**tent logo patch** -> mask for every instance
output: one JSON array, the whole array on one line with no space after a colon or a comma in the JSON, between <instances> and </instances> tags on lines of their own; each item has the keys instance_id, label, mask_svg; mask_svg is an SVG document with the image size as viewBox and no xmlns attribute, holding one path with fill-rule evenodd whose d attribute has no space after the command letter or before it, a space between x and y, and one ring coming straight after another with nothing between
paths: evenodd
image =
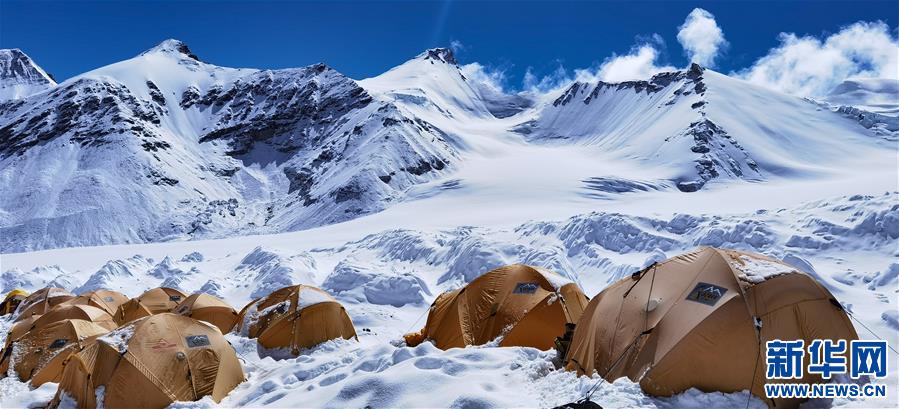
<instances>
[{"instance_id":1,"label":"tent logo patch","mask_svg":"<svg viewBox=\"0 0 899 409\"><path fill-rule=\"evenodd\" d=\"M170 295L169 297L169 301L176 302L180 302L182 297L179 295Z\"/></svg>"},{"instance_id":2,"label":"tent logo patch","mask_svg":"<svg viewBox=\"0 0 899 409\"><path fill-rule=\"evenodd\" d=\"M685 299L708 305L714 306L717 302L727 291L727 289L716 285L700 282L696 286Z\"/></svg>"},{"instance_id":3,"label":"tent logo patch","mask_svg":"<svg viewBox=\"0 0 899 409\"><path fill-rule=\"evenodd\" d=\"M208 346L210 345L210 341L206 335L192 335L190 336L184 337L189 348Z\"/></svg>"},{"instance_id":4,"label":"tent logo patch","mask_svg":"<svg viewBox=\"0 0 899 409\"><path fill-rule=\"evenodd\" d=\"M528 282L522 282L518 283L513 291L513 294L532 294L536 293L536 292L539 287L538 283Z\"/></svg>"}]
</instances>

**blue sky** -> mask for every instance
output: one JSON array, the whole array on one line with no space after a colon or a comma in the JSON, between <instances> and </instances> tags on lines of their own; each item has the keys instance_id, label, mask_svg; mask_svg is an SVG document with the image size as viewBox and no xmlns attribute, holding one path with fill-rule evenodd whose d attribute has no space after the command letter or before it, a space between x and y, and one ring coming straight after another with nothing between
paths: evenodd
<instances>
[{"instance_id":1,"label":"blue sky","mask_svg":"<svg viewBox=\"0 0 899 409\"><path fill-rule=\"evenodd\" d=\"M700 7L713 14L729 45L716 57L716 71L727 72L743 69L779 45L778 33L787 32L824 38L857 21L884 21L889 27L890 35L895 38L899 6L897 2L635 2L520 3L434 2L179 2L19 2L4 0L0 4L0 48L19 47L60 80L97 67L133 56L168 37L183 39L202 60L223 66L266 68L297 67L322 61L351 77L359 79L376 75L410 58L429 47L447 45L454 41L462 46L456 57L464 63L477 61L491 69L502 69L506 85L519 86L528 69L537 76L549 75L561 65L569 69L599 66L608 56L626 54L636 45L656 37L657 64L684 67L689 61L677 39L678 28L693 8Z\"/></svg>"}]
</instances>

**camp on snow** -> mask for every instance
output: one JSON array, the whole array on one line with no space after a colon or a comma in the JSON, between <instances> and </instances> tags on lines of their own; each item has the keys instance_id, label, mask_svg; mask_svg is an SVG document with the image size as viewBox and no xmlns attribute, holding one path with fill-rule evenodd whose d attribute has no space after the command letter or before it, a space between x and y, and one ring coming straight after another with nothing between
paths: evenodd
<instances>
[{"instance_id":1,"label":"camp on snow","mask_svg":"<svg viewBox=\"0 0 899 409\"><path fill-rule=\"evenodd\" d=\"M294 355L298 355L301 349L308 348L328 340L339 338L349 339L357 337L352 321L342 305L327 293L320 289L304 285L296 285L279 289L269 295L253 301L242 309L239 320L240 331L250 338L256 338L262 348L287 350Z\"/></svg>"},{"instance_id":2,"label":"camp on snow","mask_svg":"<svg viewBox=\"0 0 899 409\"><path fill-rule=\"evenodd\" d=\"M542 268L518 264L493 269L460 288L439 295L430 307L424 328L404 337L408 347L427 341L442 349L489 344L557 349L566 369L582 375L597 375L611 382L623 376L633 380L650 396L671 396L693 388L706 392L736 392L748 390L771 407L794 408L802 402L797 399L767 399L762 385L780 380L765 380L764 344L770 340L858 339L847 312L828 290L810 276L778 260L758 254L705 247L651 265L612 284L590 300L574 282ZM344 307L325 291L304 284L281 288L246 305L239 314L223 300L208 294L186 295L174 288L154 288L133 299L113 291L99 290L76 296L58 288L45 288L27 296L22 292L9 293L20 303L0 358L0 377L12 373L35 386L54 381L60 385L50 407L164 407L176 401L193 401L209 395L217 403L245 378L234 350L222 335L234 329L258 342L259 348L286 351L295 356L305 349L328 340L356 338L356 330ZM799 383L819 383L824 381L817 375L806 373Z\"/></svg>"},{"instance_id":3,"label":"camp on snow","mask_svg":"<svg viewBox=\"0 0 899 409\"><path fill-rule=\"evenodd\" d=\"M653 265L612 284L591 300L577 324L565 361L567 369L590 375L597 373L610 382L624 376L638 383L647 394L667 397L694 388L707 392L733 392L749 390L772 407L789 408L798 406L800 400L766 399L763 384L780 381L765 379L765 341L802 339L809 343L815 339L854 340L858 337L844 309L828 290L810 276L786 264L762 255L712 248L702 248ZM819 375L807 374L797 383L821 383Z\"/></svg>"},{"instance_id":4,"label":"camp on snow","mask_svg":"<svg viewBox=\"0 0 899 409\"><path fill-rule=\"evenodd\" d=\"M526 346L544 349L553 348L555 338L564 334L566 324L577 322L587 303L587 298L577 285L558 275L542 268L518 264L498 268L483 274L465 286L439 295L430 308L425 326L422 330L405 336L407 345L413 346L425 340L431 340L438 348L445 349L470 345L482 345L503 336L499 346Z\"/></svg>"}]
</instances>

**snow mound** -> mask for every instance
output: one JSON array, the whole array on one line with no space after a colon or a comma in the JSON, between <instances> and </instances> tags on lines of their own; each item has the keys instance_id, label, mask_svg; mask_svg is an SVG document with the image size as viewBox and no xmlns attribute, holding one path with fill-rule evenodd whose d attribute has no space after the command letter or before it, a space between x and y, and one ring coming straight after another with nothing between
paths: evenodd
<instances>
[{"instance_id":1,"label":"snow mound","mask_svg":"<svg viewBox=\"0 0 899 409\"><path fill-rule=\"evenodd\" d=\"M143 282L148 279L144 276L153 266L152 259L147 259L140 255L135 255L127 259L113 260L109 261L93 274L80 286L73 291L80 293L102 289L108 289L128 293L125 291L133 288L135 282ZM145 286L149 289L148 282Z\"/></svg>"},{"instance_id":2,"label":"snow mound","mask_svg":"<svg viewBox=\"0 0 899 409\"><path fill-rule=\"evenodd\" d=\"M250 297L255 298L265 296L278 289L296 284L314 284L314 272L316 268L314 258L304 253L288 257L280 255L274 251L266 250L259 246L245 256L236 268L239 281L244 282L252 282L253 288Z\"/></svg>"},{"instance_id":3,"label":"snow mound","mask_svg":"<svg viewBox=\"0 0 899 409\"><path fill-rule=\"evenodd\" d=\"M75 287L78 279L70 273L57 265L51 265L47 266L39 266L26 273L20 269L16 268L3 272L0 276L0 288L4 294L14 289L23 289L30 292L46 287L54 287L66 289L71 289Z\"/></svg>"},{"instance_id":4,"label":"snow mound","mask_svg":"<svg viewBox=\"0 0 899 409\"><path fill-rule=\"evenodd\" d=\"M386 266L376 269L358 264L348 260L342 260L327 277L321 287L345 300L349 299L359 302L366 302L378 305L391 305L395 307L399 307L409 304L420 304L425 302L427 296L431 295L426 283L422 279L411 273L398 273Z\"/></svg>"},{"instance_id":5,"label":"snow mound","mask_svg":"<svg viewBox=\"0 0 899 409\"><path fill-rule=\"evenodd\" d=\"M183 275L185 271L176 266L176 262L170 257L166 255L163 260L154 266L148 273L152 277L160 279L166 279L174 276Z\"/></svg>"},{"instance_id":6,"label":"snow mound","mask_svg":"<svg viewBox=\"0 0 899 409\"><path fill-rule=\"evenodd\" d=\"M183 256L180 260L182 262L200 262L204 261L204 257L202 253L195 251L190 253Z\"/></svg>"}]
</instances>

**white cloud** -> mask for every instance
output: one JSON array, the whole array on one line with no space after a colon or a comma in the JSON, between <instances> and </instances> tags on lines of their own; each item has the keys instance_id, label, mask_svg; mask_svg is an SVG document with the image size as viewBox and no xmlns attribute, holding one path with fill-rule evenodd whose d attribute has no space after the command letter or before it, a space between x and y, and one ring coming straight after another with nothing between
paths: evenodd
<instances>
[{"instance_id":1,"label":"white cloud","mask_svg":"<svg viewBox=\"0 0 899 409\"><path fill-rule=\"evenodd\" d=\"M450 44L450 48L454 53L458 53L463 51L467 48L461 41L457 40L451 40Z\"/></svg>"},{"instance_id":2,"label":"white cloud","mask_svg":"<svg viewBox=\"0 0 899 409\"><path fill-rule=\"evenodd\" d=\"M657 33L647 38L638 39L643 44L637 44L626 54L621 55L613 54L597 66L584 69L575 69L572 74L560 63L553 72L540 78L529 68L524 77L523 86L524 90L536 93L549 93L569 86L573 81L588 82L594 82L599 80L607 82L618 82L634 80L647 80L657 73L677 70L672 66L659 64L660 51L665 47L664 40Z\"/></svg>"},{"instance_id":3,"label":"white cloud","mask_svg":"<svg viewBox=\"0 0 899 409\"><path fill-rule=\"evenodd\" d=\"M486 67L478 63L470 63L460 67L460 70L465 77L471 81L478 83L497 92L503 92L506 80L506 75L503 69Z\"/></svg>"},{"instance_id":4,"label":"white cloud","mask_svg":"<svg viewBox=\"0 0 899 409\"><path fill-rule=\"evenodd\" d=\"M636 46L626 55L615 55L605 59L599 68L600 69L591 76L607 82L618 82L632 80L645 80L660 72L669 71L675 71L674 67L666 65L658 66L658 60L660 52L656 45L648 43L642 45ZM591 77L587 71L582 70L577 71L579 78L589 79Z\"/></svg>"},{"instance_id":5,"label":"white cloud","mask_svg":"<svg viewBox=\"0 0 899 409\"><path fill-rule=\"evenodd\" d=\"M722 30L717 24L714 15L701 8L695 8L686 18L685 22L680 26L677 36L678 41L684 49L690 61L708 67L714 67L716 58L722 50L728 46Z\"/></svg>"},{"instance_id":6,"label":"white cloud","mask_svg":"<svg viewBox=\"0 0 899 409\"><path fill-rule=\"evenodd\" d=\"M556 69L551 73L542 77L535 75L531 67L528 67L523 79L523 90L527 92L536 93L549 93L560 88L567 86L573 79L561 63L559 63Z\"/></svg>"},{"instance_id":7,"label":"white cloud","mask_svg":"<svg viewBox=\"0 0 899 409\"><path fill-rule=\"evenodd\" d=\"M883 22L857 22L823 39L810 36L800 37L792 33L781 33L779 46L770 50L767 55L757 60L751 67L732 74L757 84L792 94L803 96L822 96L847 78L868 77L899 79L899 66L896 59L899 54L899 41L891 35L889 27Z\"/></svg>"}]
</instances>

